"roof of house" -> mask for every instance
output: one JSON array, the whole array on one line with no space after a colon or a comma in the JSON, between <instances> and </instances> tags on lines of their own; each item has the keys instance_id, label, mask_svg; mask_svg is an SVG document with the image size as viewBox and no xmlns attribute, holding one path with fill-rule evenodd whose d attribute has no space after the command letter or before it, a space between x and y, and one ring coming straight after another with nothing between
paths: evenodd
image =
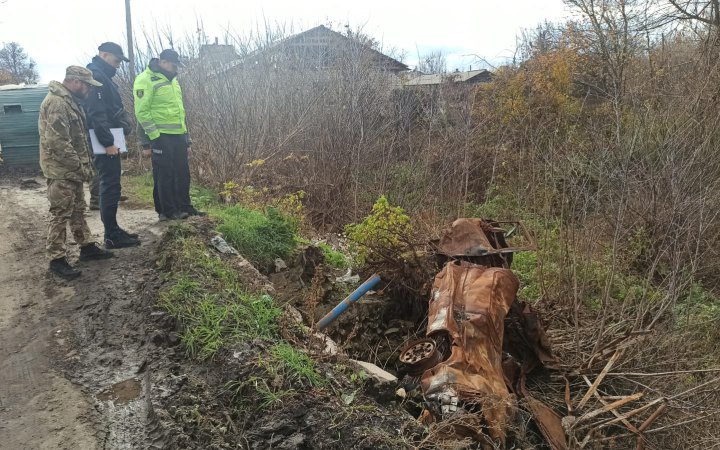
<instances>
[{"instance_id":1,"label":"roof of house","mask_svg":"<svg viewBox=\"0 0 720 450\"><path fill-rule=\"evenodd\" d=\"M1 85L0 87L0 91L14 90L21 89L30 89L43 88L47 88L47 85L43 84L32 85L20 84L9 84L7 85Z\"/></svg>"},{"instance_id":2,"label":"roof of house","mask_svg":"<svg viewBox=\"0 0 720 450\"><path fill-rule=\"evenodd\" d=\"M338 43L358 43L343 34L334 31L322 25L321 25L275 42L266 47L257 50L244 57L231 62L222 67L217 73L223 72L245 63L250 62L256 57L268 53L277 51L282 48L299 47L307 47L329 45L332 40ZM407 71L409 66L368 46L365 46L372 56L376 61L390 70L397 71Z\"/></svg>"},{"instance_id":3,"label":"roof of house","mask_svg":"<svg viewBox=\"0 0 720 450\"><path fill-rule=\"evenodd\" d=\"M434 85L440 84L445 81L450 80L457 82L467 82L481 75L490 75L489 71L485 69L479 69L481 70L463 71L458 71L446 74L421 74L409 79L403 83L406 86Z\"/></svg>"}]
</instances>

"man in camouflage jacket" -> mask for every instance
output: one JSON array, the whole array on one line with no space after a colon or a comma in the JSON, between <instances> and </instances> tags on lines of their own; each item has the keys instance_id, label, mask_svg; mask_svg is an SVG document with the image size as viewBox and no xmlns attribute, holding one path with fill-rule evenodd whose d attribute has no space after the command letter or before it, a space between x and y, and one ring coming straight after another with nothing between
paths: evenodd
<instances>
[{"instance_id":1,"label":"man in camouflage jacket","mask_svg":"<svg viewBox=\"0 0 720 450\"><path fill-rule=\"evenodd\" d=\"M40 153L40 164L44 175L47 179L51 218L49 225L46 250L47 255L50 260L50 271L66 279L75 279L82 273L69 265L66 256L66 227L68 222L76 241L80 246L80 261L112 258L112 253L100 248L91 239L90 231L84 217L86 205L84 199L83 182L90 180L94 175L94 170L90 160L91 151L87 131L86 119L80 103L88 94L91 85L96 86L102 85L93 79L92 74L88 69L78 66L69 66L63 83L52 81L49 85L49 92L41 106L39 115Z\"/></svg>"}]
</instances>

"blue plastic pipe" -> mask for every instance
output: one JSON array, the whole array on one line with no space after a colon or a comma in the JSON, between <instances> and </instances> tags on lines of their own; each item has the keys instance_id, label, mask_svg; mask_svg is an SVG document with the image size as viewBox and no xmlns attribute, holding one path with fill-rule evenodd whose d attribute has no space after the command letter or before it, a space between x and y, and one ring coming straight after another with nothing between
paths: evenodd
<instances>
[{"instance_id":1,"label":"blue plastic pipe","mask_svg":"<svg viewBox=\"0 0 720 450\"><path fill-rule=\"evenodd\" d=\"M368 279L334 308L319 321L316 325L319 331L324 329L347 309L351 303L354 303L375 286L380 280L380 276L376 274Z\"/></svg>"}]
</instances>

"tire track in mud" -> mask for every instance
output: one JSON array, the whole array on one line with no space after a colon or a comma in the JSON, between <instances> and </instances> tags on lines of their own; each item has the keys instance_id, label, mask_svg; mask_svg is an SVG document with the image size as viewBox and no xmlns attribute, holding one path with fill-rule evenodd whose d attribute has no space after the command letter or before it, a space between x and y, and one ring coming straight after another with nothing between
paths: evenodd
<instances>
[{"instance_id":1,"label":"tire track in mud","mask_svg":"<svg viewBox=\"0 0 720 450\"><path fill-rule=\"evenodd\" d=\"M73 297L74 286L61 283L48 290L44 288L46 277L46 262L44 256L44 241L40 237L46 216L36 210L32 197L43 196L3 184L0 188L0 254L0 379L0 439L4 448L21 449L97 449L96 422L97 418L91 405L78 388L51 369L50 348L55 340L62 346L62 333L53 332L62 328L63 318L53 314L54 306Z\"/></svg>"},{"instance_id":2,"label":"tire track in mud","mask_svg":"<svg viewBox=\"0 0 720 450\"><path fill-rule=\"evenodd\" d=\"M140 232L144 246L116 251L116 257L105 261L78 264L84 275L70 283L47 275L44 245L47 204L44 188L24 190L7 180L0 187L0 207L5 213L0 219L0 378L0 436L3 448L24 449L131 449L146 448L146 431L150 390L143 308L139 295L155 241L164 229L157 225L154 211L122 210L118 217L128 229ZM90 213L87 221L97 240L102 227L97 213ZM76 260L77 249L73 248L74 256L71 261Z\"/></svg>"}]
</instances>

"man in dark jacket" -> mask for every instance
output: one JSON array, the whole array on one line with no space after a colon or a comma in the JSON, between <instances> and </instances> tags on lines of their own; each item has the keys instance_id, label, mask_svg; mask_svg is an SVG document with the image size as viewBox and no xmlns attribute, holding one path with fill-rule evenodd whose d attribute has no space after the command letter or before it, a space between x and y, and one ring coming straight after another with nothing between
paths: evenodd
<instances>
[{"instance_id":1,"label":"man in dark jacket","mask_svg":"<svg viewBox=\"0 0 720 450\"><path fill-rule=\"evenodd\" d=\"M112 42L105 42L98 47L99 52L87 67L102 85L92 90L85 104L90 129L94 130L100 144L105 147L105 154L95 154L93 161L98 173L99 185L100 214L105 230L105 248L121 248L141 245L137 235L128 233L119 226L117 220L117 212L121 194L121 159L118 147L115 144L111 129L123 129L125 136L131 132L131 125L124 108L118 87L112 79L115 75L117 69L123 61L130 61L124 56L121 46Z\"/></svg>"}]
</instances>

